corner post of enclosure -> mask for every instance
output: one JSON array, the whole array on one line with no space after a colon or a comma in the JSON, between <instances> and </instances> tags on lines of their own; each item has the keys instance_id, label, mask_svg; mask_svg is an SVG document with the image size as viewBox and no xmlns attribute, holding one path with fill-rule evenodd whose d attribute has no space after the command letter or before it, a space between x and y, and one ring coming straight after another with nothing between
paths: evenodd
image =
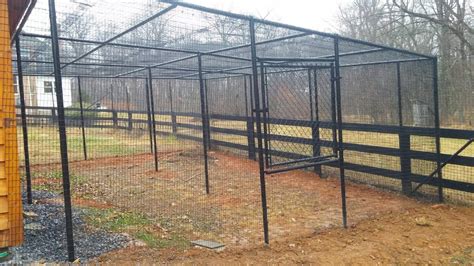
<instances>
[{"instance_id":1,"label":"corner post of enclosure","mask_svg":"<svg viewBox=\"0 0 474 266\"><path fill-rule=\"evenodd\" d=\"M252 70L253 84L255 115L256 128L257 138L257 146L260 180L261 196L264 238L265 243L269 245L268 220L268 212L267 207L266 188L265 177L264 160L263 147L262 132L261 115L263 111L260 109L259 82L258 77L257 54L256 45L255 26L255 22L254 18L249 18L249 25L251 45Z\"/></svg>"},{"instance_id":2,"label":"corner post of enclosure","mask_svg":"<svg viewBox=\"0 0 474 266\"><path fill-rule=\"evenodd\" d=\"M75 259L72 217L71 195L70 190L70 180L68 160L68 153L64 106L63 100L62 81L60 57L57 24L56 17L55 0L49 0L49 13L51 32L52 51L53 57L56 95L57 101L59 134L60 140L61 161L62 167L63 191L65 210L68 259L72 263Z\"/></svg>"},{"instance_id":3,"label":"corner post of enclosure","mask_svg":"<svg viewBox=\"0 0 474 266\"><path fill-rule=\"evenodd\" d=\"M438 172L438 178L440 179L438 183L438 198L439 202L443 202L444 200L442 178L443 178L442 174L441 163L441 145L440 140L441 136L440 131L439 103L438 72L438 61L437 57L434 57L432 63L433 87L434 113L435 133L436 143L437 165L437 169L441 169Z\"/></svg>"},{"instance_id":4,"label":"corner post of enclosure","mask_svg":"<svg viewBox=\"0 0 474 266\"><path fill-rule=\"evenodd\" d=\"M403 116L402 95L401 74L400 61L396 65L397 82L398 100L398 107L399 129L399 141L400 161L402 177L401 176L402 193L406 195L410 195L412 190L411 175L411 160L409 155L410 153L410 136L403 127Z\"/></svg>"},{"instance_id":5,"label":"corner post of enclosure","mask_svg":"<svg viewBox=\"0 0 474 266\"><path fill-rule=\"evenodd\" d=\"M150 153L154 154L153 153L154 151L153 144L154 146L153 138L152 119L152 117L150 103L149 83L149 79L147 77L145 80L145 95L146 99L147 115L147 124L149 133L150 147Z\"/></svg>"},{"instance_id":6,"label":"corner post of enclosure","mask_svg":"<svg viewBox=\"0 0 474 266\"><path fill-rule=\"evenodd\" d=\"M80 108L80 114L81 124L82 136L83 148L84 160L87 160L88 158L87 153L86 140L85 127L84 114L83 103L82 90L81 83L81 79L79 76L77 77L78 87L79 102Z\"/></svg>"},{"instance_id":7,"label":"corner post of enclosure","mask_svg":"<svg viewBox=\"0 0 474 266\"><path fill-rule=\"evenodd\" d=\"M198 64L200 92L200 97L201 113L202 123L203 145L204 158L205 184L206 194L210 194L209 187L208 162L208 146L209 148L208 139L209 141L208 132L209 128L208 127L208 115L206 101L207 98L205 84L203 77L202 66L202 55L198 53Z\"/></svg>"},{"instance_id":8,"label":"corner post of enclosure","mask_svg":"<svg viewBox=\"0 0 474 266\"><path fill-rule=\"evenodd\" d=\"M334 65L335 69L335 81L337 113L338 135L338 151L340 174L341 192L342 208L343 224L344 228L347 228L347 221L346 198L345 178L344 153L343 133L342 112L342 105L341 80L340 71L339 48L339 36L334 36L334 45L335 61Z\"/></svg>"},{"instance_id":9,"label":"corner post of enclosure","mask_svg":"<svg viewBox=\"0 0 474 266\"><path fill-rule=\"evenodd\" d=\"M17 70L18 86L20 97L21 120L22 124L23 139L24 157L25 163L26 185L26 189L27 203L32 205L32 192L31 173L30 169L29 148L28 134L26 112L24 89L23 72L20 45L20 40L18 35L15 39L16 50L17 60Z\"/></svg>"},{"instance_id":10,"label":"corner post of enclosure","mask_svg":"<svg viewBox=\"0 0 474 266\"><path fill-rule=\"evenodd\" d=\"M157 148L156 129L156 125L155 114L154 103L153 86L152 73L151 68L148 68L148 80L149 84L148 85L150 100L151 111L152 121L153 141L154 158L155 166L155 171L158 171L158 153Z\"/></svg>"}]
</instances>

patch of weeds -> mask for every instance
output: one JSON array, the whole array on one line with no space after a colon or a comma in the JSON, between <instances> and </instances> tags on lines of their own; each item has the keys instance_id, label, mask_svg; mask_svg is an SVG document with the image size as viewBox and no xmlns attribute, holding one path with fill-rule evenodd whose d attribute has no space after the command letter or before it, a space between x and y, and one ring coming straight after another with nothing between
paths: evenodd
<instances>
[{"instance_id":1,"label":"patch of weeds","mask_svg":"<svg viewBox=\"0 0 474 266\"><path fill-rule=\"evenodd\" d=\"M172 134L168 135L166 138L166 142L170 143L174 143L178 140L176 136Z\"/></svg>"},{"instance_id":2,"label":"patch of weeds","mask_svg":"<svg viewBox=\"0 0 474 266\"><path fill-rule=\"evenodd\" d=\"M146 243L149 247L154 248L173 248L183 250L190 246L189 241L184 237L177 234L171 234L170 236L162 238L152 233L142 230L134 234L136 238Z\"/></svg>"},{"instance_id":3,"label":"patch of weeds","mask_svg":"<svg viewBox=\"0 0 474 266\"><path fill-rule=\"evenodd\" d=\"M62 179L62 172L58 171L54 171L52 172L48 172L40 174L39 173L40 177L41 177L49 179Z\"/></svg>"},{"instance_id":4,"label":"patch of weeds","mask_svg":"<svg viewBox=\"0 0 474 266\"><path fill-rule=\"evenodd\" d=\"M55 187L55 186L48 184L36 184L32 185L32 187L33 190L42 191L46 191L56 193L61 193L62 191L63 190Z\"/></svg>"},{"instance_id":5,"label":"patch of weeds","mask_svg":"<svg viewBox=\"0 0 474 266\"><path fill-rule=\"evenodd\" d=\"M96 227L104 229L110 231L119 232L123 231L138 230L143 227L152 225L152 221L143 215L135 213L121 212L111 209L98 209L90 208L87 212L87 221L92 225Z\"/></svg>"},{"instance_id":6,"label":"patch of weeds","mask_svg":"<svg viewBox=\"0 0 474 266\"><path fill-rule=\"evenodd\" d=\"M450 261L452 264L469 265L473 265L474 263L474 246L473 246L466 249L460 254L453 256Z\"/></svg>"},{"instance_id":7,"label":"patch of weeds","mask_svg":"<svg viewBox=\"0 0 474 266\"><path fill-rule=\"evenodd\" d=\"M142 214L127 212L122 212L112 209L101 209L89 208L86 213L86 222L91 226L113 232L120 233L128 233L135 238L142 241L152 248L168 248L185 249L189 247L189 241L182 236L175 233L155 232L153 228L154 222Z\"/></svg>"},{"instance_id":8,"label":"patch of weeds","mask_svg":"<svg viewBox=\"0 0 474 266\"><path fill-rule=\"evenodd\" d=\"M54 192L62 192L62 171L53 171L51 172L33 173L32 179L33 181L33 188L39 190ZM87 181L86 177L78 175L70 174L70 180L73 190L75 186L83 185ZM36 178L36 183L35 181Z\"/></svg>"}]
</instances>

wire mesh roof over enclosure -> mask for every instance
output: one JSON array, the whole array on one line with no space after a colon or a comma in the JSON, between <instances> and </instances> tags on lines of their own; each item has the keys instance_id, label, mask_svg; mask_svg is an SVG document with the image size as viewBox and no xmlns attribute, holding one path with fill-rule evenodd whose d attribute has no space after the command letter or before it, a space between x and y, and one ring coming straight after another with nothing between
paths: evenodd
<instances>
[{"instance_id":1,"label":"wire mesh roof over enclosure","mask_svg":"<svg viewBox=\"0 0 474 266\"><path fill-rule=\"evenodd\" d=\"M249 20L255 20L257 52L259 57L286 58L334 59L334 39L339 38L339 52L341 67L350 65L367 64L391 61L408 61L432 58L428 56L320 32L202 7L182 2L150 0L131 1L127 0L112 1L76 0L58 1L56 10L57 14L62 72L62 76L142 78L147 76L146 68L152 67L154 79L197 79L198 73L196 57L201 52L203 72L207 79L252 74L251 62ZM48 17L48 4L46 0L39 0L21 34L21 51L24 75L53 75L53 58L51 50L50 29Z\"/></svg>"}]
</instances>

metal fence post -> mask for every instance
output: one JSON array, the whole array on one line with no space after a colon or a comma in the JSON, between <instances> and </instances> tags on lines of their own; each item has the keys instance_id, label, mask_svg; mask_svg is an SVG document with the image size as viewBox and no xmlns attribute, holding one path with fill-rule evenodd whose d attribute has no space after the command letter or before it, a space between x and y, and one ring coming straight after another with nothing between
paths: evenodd
<instances>
[{"instance_id":1,"label":"metal fence post","mask_svg":"<svg viewBox=\"0 0 474 266\"><path fill-rule=\"evenodd\" d=\"M168 81L168 89L170 104L171 121L172 125L172 132L175 136L177 133L177 121L175 111L174 113L173 97L171 85L171 81Z\"/></svg>"},{"instance_id":2,"label":"metal fence post","mask_svg":"<svg viewBox=\"0 0 474 266\"><path fill-rule=\"evenodd\" d=\"M68 258L71 263L75 260L74 243L73 233L72 214L69 167L68 162L68 154L64 107L63 100L62 81L60 57L57 26L55 4L55 0L49 0L49 12L51 32L52 52L53 56L54 68L55 84L58 112L58 121L60 142L61 158L62 170L64 203L65 207L66 229L67 244Z\"/></svg>"},{"instance_id":3,"label":"metal fence post","mask_svg":"<svg viewBox=\"0 0 474 266\"><path fill-rule=\"evenodd\" d=\"M256 45L255 26L255 22L253 18L250 18L249 22L249 26L251 43L251 50L253 83L255 114L255 118L257 135L258 155L259 167L260 183L261 193L262 215L263 220L264 240L265 244L269 244L268 219L268 214L266 192L266 185L264 167L264 162L263 145L262 134L261 113L264 111L260 109L260 103L258 77L257 54Z\"/></svg>"},{"instance_id":4,"label":"metal fence post","mask_svg":"<svg viewBox=\"0 0 474 266\"><path fill-rule=\"evenodd\" d=\"M115 111L114 101L114 97L112 84L110 88L111 101L112 117L113 125L115 128L118 127L118 115L116 109Z\"/></svg>"},{"instance_id":5,"label":"metal fence post","mask_svg":"<svg viewBox=\"0 0 474 266\"><path fill-rule=\"evenodd\" d=\"M148 78L146 78L145 81L145 94L146 98L147 116L147 122L149 133L150 147L150 151L152 154L154 150L153 147L153 134L151 113L150 102L149 83Z\"/></svg>"},{"instance_id":6,"label":"metal fence post","mask_svg":"<svg viewBox=\"0 0 474 266\"><path fill-rule=\"evenodd\" d=\"M209 92L208 83L207 79L205 79L204 82L205 100L205 109L206 121L207 137L207 141L208 149L210 149L212 148L211 137L211 121L209 113L208 93Z\"/></svg>"},{"instance_id":7,"label":"metal fence post","mask_svg":"<svg viewBox=\"0 0 474 266\"><path fill-rule=\"evenodd\" d=\"M21 120L22 124L23 142L24 154L26 181L26 189L27 203L32 205L32 186L30 166L28 134L26 112L23 76L22 62L21 55L20 44L20 40L18 35L15 40L17 59L17 70L18 86L20 97Z\"/></svg>"},{"instance_id":8,"label":"metal fence post","mask_svg":"<svg viewBox=\"0 0 474 266\"><path fill-rule=\"evenodd\" d=\"M51 107L51 115L52 115L51 119L51 123L53 123L53 124L58 122L57 119L58 121L56 113L56 109L53 105L53 107ZM54 106L54 103L53 104Z\"/></svg>"},{"instance_id":9,"label":"metal fence post","mask_svg":"<svg viewBox=\"0 0 474 266\"><path fill-rule=\"evenodd\" d=\"M133 125L132 114L130 106L130 94L128 86L125 84L126 99L127 103L128 125L128 130L132 130L133 129Z\"/></svg>"},{"instance_id":10,"label":"metal fence post","mask_svg":"<svg viewBox=\"0 0 474 266\"><path fill-rule=\"evenodd\" d=\"M118 115L117 111L112 109L112 117L113 125L115 128L118 127Z\"/></svg>"},{"instance_id":11,"label":"metal fence post","mask_svg":"<svg viewBox=\"0 0 474 266\"><path fill-rule=\"evenodd\" d=\"M78 87L79 100L80 108L80 116L81 122L82 136L83 148L84 160L88 160L86 143L85 124L84 118L83 101L82 94L81 81L80 77L77 77Z\"/></svg>"},{"instance_id":12,"label":"metal fence post","mask_svg":"<svg viewBox=\"0 0 474 266\"><path fill-rule=\"evenodd\" d=\"M149 85L148 85L150 100L151 111L152 117L152 121L153 141L154 158L155 166L155 170L158 171L158 153L157 148L156 129L155 113L154 104L154 100L152 79L152 75L151 68L148 68L148 79Z\"/></svg>"},{"instance_id":13,"label":"metal fence post","mask_svg":"<svg viewBox=\"0 0 474 266\"><path fill-rule=\"evenodd\" d=\"M440 126L439 108L438 77L438 62L437 57L434 57L432 65L433 85L434 111L436 143L437 165L438 170L442 164L441 159ZM438 198L439 202L444 202L443 185L441 181L443 177L441 168L438 174L438 178L440 179L438 183Z\"/></svg>"},{"instance_id":14,"label":"metal fence post","mask_svg":"<svg viewBox=\"0 0 474 266\"><path fill-rule=\"evenodd\" d=\"M309 95L310 113L311 125L312 137L312 141L313 157L320 156L320 139L319 116L319 112L317 82L317 71L315 67L312 72L311 69L308 69L308 81ZM321 178L322 174L321 165L314 166L314 170ZM314 93L314 103L313 100L313 91ZM313 81L311 75L313 74Z\"/></svg>"},{"instance_id":15,"label":"metal fence post","mask_svg":"<svg viewBox=\"0 0 474 266\"><path fill-rule=\"evenodd\" d=\"M336 99L335 78L334 64L330 64L330 72L331 80L330 78L331 84L331 117L332 125L331 123L332 137L332 144L333 154L337 154L338 150L337 139L337 113L336 104L337 106Z\"/></svg>"},{"instance_id":16,"label":"metal fence post","mask_svg":"<svg viewBox=\"0 0 474 266\"><path fill-rule=\"evenodd\" d=\"M270 140L269 142L268 121L268 112L266 89L266 82L264 62L260 62L260 79L262 95L262 102L263 120L264 124L263 129L264 147L265 161L265 167L269 167L271 162L270 161L269 146Z\"/></svg>"},{"instance_id":17,"label":"metal fence post","mask_svg":"<svg viewBox=\"0 0 474 266\"><path fill-rule=\"evenodd\" d=\"M346 198L345 178L344 153L343 132L342 125L343 127L342 118L342 97L340 80L341 80L340 72L339 51L339 38L337 35L334 39L335 65L334 63L335 71L335 82L337 110L338 137L338 142L339 162L340 172L341 194L342 208L343 222L343 226L347 229L347 221Z\"/></svg>"},{"instance_id":18,"label":"metal fence post","mask_svg":"<svg viewBox=\"0 0 474 266\"><path fill-rule=\"evenodd\" d=\"M402 176L401 177L402 193L406 195L410 195L412 190L411 175L411 170L410 147L410 135L406 133L403 127L403 115L402 96L401 73L400 67L400 63L397 63L396 66L397 75L398 105L399 127L399 139L400 163Z\"/></svg>"},{"instance_id":19,"label":"metal fence post","mask_svg":"<svg viewBox=\"0 0 474 266\"><path fill-rule=\"evenodd\" d=\"M255 145L255 138L253 132L254 131L253 126L253 121L252 116L249 116L249 105L247 82L247 77L245 74L243 77L244 84L243 89L244 87L245 108L246 125L247 131L248 153L248 158L252 160L256 160ZM249 79L250 84L251 83L251 79Z\"/></svg>"},{"instance_id":20,"label":"metal fence post","mask_svg":"<svg viewBox=\"0 0 474 266\"><path fill-rule=\"evenodd\" d=\"M208 127L208 114L206 102L207 98L207 92L203 78L202 67L202 58L201 54L198 54L198 68L199 74L200 96L201 111L202 125L203 143L204 161L205 179L205 183L206 193L209 194L209 186L208 163L208 150L209 144L207 143L209 139L208 132L209 128Z\"/></svg>"}]
</instances>

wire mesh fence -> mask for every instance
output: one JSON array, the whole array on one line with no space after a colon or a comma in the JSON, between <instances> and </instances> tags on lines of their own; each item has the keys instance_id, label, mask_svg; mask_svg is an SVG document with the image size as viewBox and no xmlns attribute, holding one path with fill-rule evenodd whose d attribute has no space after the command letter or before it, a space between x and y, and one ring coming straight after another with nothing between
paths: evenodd
<instances>
[{"instance_id":1,"label":"wire mesh fence","mask_svg":"<svg viewBox=\"0 0 474 266\"><path fill-rule=\"evenodd\" d=\"M326 176L336 185L334 177L347 177L351 180L409 194L416 188L421 196L473 203L473 150L470 146L439 172L439 167L473 135L472 130L440 129L436 62L434 58L383 46L182 3L111 1L92 2L90 6L67 0L57 5L58 38L50 34L48 2L40 0L20 37L18 55L12 60L16 75L23 81L24 96L16 95L17 107L25 106L27 136L19 135L20 155L25 184L34 191L33 198L56 205L69 204L63 198L64 166L68 165L73 210L74 234L82 235L86 223L111 234L123 232L152 246L186 249L192 239L212 239L236 248L268 240L268 232L275 237L290 237L301 228L306 232L340 224L340 200L346 196L333 188L313 196L318 187L313 181ZM79 240L75 243L79 256L90 256L91 247ZM59 47L59 58L51 51L56 40ZM359 203L359 212L370 212L369 206ZM58 67L62 72L60 89L57 76ZM60 121L64 123L65 135L61 137ZM325 221L319 220L314 210L324 215ZM70 242L61 243L61 249L65 251ZM28 154L23 153L24 143L28 145ZM29 155L28 163L22 159Z\"/></svg>"}]
</instances>

